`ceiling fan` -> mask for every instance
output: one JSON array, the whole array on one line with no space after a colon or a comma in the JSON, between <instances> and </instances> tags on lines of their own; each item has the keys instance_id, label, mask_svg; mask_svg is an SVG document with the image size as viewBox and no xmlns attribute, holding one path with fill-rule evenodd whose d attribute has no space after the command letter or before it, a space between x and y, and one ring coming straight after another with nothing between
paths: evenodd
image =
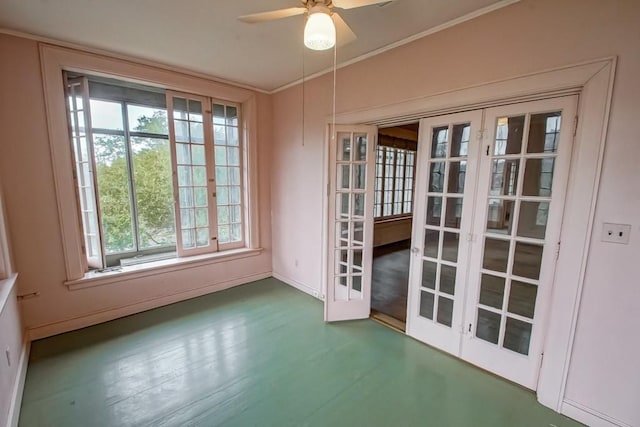
<instances>
[{"instance_id":1,"label":"ceiling fan","mask_svg":"<svg viewBox=\"0 0 640 427\"><path fill-rule=\"evenodd\" d=\"M387 3L391 0L301 0L302 6L288 8L272 11L240 16L239 20L250 24L263 22L301 15L306 13L308 17L304 33L304 42L307 47L314 50L324 50L332 48L336 42L336 29L340 39L338 43L342 45L354 41L357 37L344 20L333 9L352 9L382 3Z\"/></svg>"}]
</instances>

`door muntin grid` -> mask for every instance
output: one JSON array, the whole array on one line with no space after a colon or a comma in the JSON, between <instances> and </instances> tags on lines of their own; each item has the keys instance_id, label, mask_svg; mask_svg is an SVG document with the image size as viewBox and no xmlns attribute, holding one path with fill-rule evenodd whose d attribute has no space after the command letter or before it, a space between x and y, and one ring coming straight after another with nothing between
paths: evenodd
<instances>
[{"instance_id":1,"label":"door muntin grid","mask_svg":"<svg viewBox=\"0 0 640 427\"><path fill-rule=\"evenodd\" d=\"M539 293L543 254L548 248L546 237L549 209L552 202L553 179L558 150L562 113L558 111L499 116L494 124L496 133L491 151L489 190L485 196L486 219L482 236L482 264L480 270L478 297L476 302L475 337L527 357L535 322L536 301Z\"/></svg>"},{"instance_id":2,"label":"door muntin grid","mask_svg":"<svg viewBox=\"0 0 640 427\"><path fill-rule=\"evenodd\" d=\"M364 240L366 224L365 220L368 185L367 178L367 158L369 151L369 142L366 133L352 132L337 132L335 213L334 260L334 272L335 276L334 299L339 301L358 300L363 298L362 286L364 273L363 262L365 258L365 250Z\"/></svg>"},{"instance_id":3,"label":"door muntin grid","mask_svg":"<svg viewBox=\"0 0 640 427\"><path fill-rule=\"evenodd\" d=\"M426 198L426 212L424 224L424 237L421 257L422 263L421 284L418 315L436 324L451 328L453 323L454 304L456 293L456 277L458 273L458 260L461 236L462 212L471 127L469 122L433 127L431 131L431 144L427 161L428 179Z\"/></svg>"}]
</instances>

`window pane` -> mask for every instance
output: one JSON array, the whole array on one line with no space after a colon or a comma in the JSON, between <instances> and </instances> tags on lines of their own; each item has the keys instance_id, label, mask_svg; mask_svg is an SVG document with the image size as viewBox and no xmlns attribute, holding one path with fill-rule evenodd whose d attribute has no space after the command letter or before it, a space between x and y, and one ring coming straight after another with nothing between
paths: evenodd
<instances>
[{"instance_id":1,"label":"window pane","mask_svg":"<svg viewBox=\"0 0 640 427\"><path fill-rule=\"evenodd\" d=\"M442 197L428 197L427 206L427 217L426 224L431 225L440 226L442 207Z\"/></svg>"},{"instance_id":2,"label":"window pane","mask_svg":"<svg viewBox=\"0 0 640 427\"><path fill-rule=\"evenodd\" d=\"M422 287L431 289L435 289L437 265L435 262L427 261L423 261L422 282Z\"/></svg>"},{"instance_id":3,"label":"window pane","mask_svg":"<svg viewBox=\"0 0 640 427\"><path fill-rule=\"evenodd\" d=\"M438 305L437 322L446 326L451 327L452 323L453 307L453 300L440 296L438 299Z\"/></svg>"},{"instance_id":4,"label":"window pane","mask_svg":"<svg viewBox=\"0 0 640 427\"><path fill-rule=\"evenodd\" d=\"M541 239L545 239L548 212L549 210L549 202L536 202L522 201L520 205L520 209L517 232L518 236Z\"/></svg>"},{"instance_id":5,"label":"window pane","mask_svg":"<svg viewBox=\"0 0 640 427\"><path fill-rule=\"evenodd\" d=\"M513 274L523 277L534 279L538 279L542 262L543 246L520 242L516 242L513 266Z\"/></svg>"},{"instance_id":6,"label":"window pane","mask_svg":"<svg viewBox=\"0 0 640 427\"><path fill-rule=\"evenodd\" d=\"M451 162L450 166L447 191L450 193L464 193L465 178L466 170L466 161L461 161L459 162Z\"/></svg>"},{"instance_id":7,"label":"window pane","mask_svg":"<svg viewBox=\"0 0 640 427\"><path fill-rule=\"evenodd\" d=\"M499 309L502 308L504 295L505 279L500 277L486 274L482 274L481 281L481 286L479 299L479 303L485 305Z\"/></svg>"},{"instance_id":8,"label":"window pane","mask_svg":"<svg viewBox=\"0 0 640 427\"><path fill-rule=\"evenodd\" d=\"M431 149L431 158L443 158L447 156L448 127L433 128L432 142Z\"/></svg>"},{"instance_id":9,"label":"window pane","mask_svg":"<svg viewBox=\"0 0 640 427\"><path fill-rule=\"evenodd\" d=\"M141 132L168 135L167 111L165 109L161 109L138 105L127 105L129 130L133 132Z\"/></svg>"},{"instance_id":10,"label":"window pane","mask_svg":"<svg viewBox=\"0 0 640 427\"><path fill-rule=\"evenodd\" d=\"M434 303L434 294L429 292L423 291L419 294L421 294L419 311L420 316L430 319L433 319Z\"/></svg>"},{"instance_id":11,"label":"window pane","mask_svg":"<svg viewBox=\"0 0 640 427\"><path fill-rule=\"evenodd\" d=\"M496 132L494 151L494 155L504 155L517 154L521 152L522 141L524 126L525 116L519 116L515 117L502 117L497 119Z\"/></svg>"},{"instance_id":12,"label":"window pane","mask_svg":"<svg viewBox=\"0 0 640 427\"><path fill-rule=\"evenodd\" d=\"M513 280L511 284L508 307L509 312L533 319L535 310L535 306L537 294L537 286Z\"/></svg>"},{"instance_id":13,"label":"window pane","mask_svg":"<svg viewBox=\"0 0 640 427\"><path fill-rule=\"evenodd\" d=\"M214 104L213 107L213 120L215 124L224 124L226 123L225 116L225 106L220 104Z\"/></svg>"},{"instance_id":14,"label":"window pane","mask_svg":"<svg viewBox=\"0 0 640 427\"><path fill-rule=\"evenodd\" d=\"M483 268L494 271L501 272L506 272L509 253L510 241L508 240L503 240L487 238L485 240L483 259Z\"/></svg>"},{"instance_id":15,"label":"window pane","mask_svg":"<svg viewBox=\"0 0 640 427\"><path fill-rule=\"evenodd\" d=\"M559 139L559 135L561 124L561 112L554 112L552 113L536 114L532 115L529 130L529 134L527 150L528 153L552 153L557 151Z\"/></svg>"},{"instance_id":16,"label":"window pane","mask_svg":"<svg viewBox=\"0 0 640 427\"><path fill-rule=\"evenodd\" d=\"M512 228L511 228L514 210L515 201L495 199L489 199L488 206L488 211L486 228L488 232L506 235L510 235ZM522 212L520 214L522 217Z\"/></svg>"},{"instance_id":17,"label":"window pane","mask_svg":"<svg viewBox=\"0 0 640 427\"><path fill-rule=\"evenodd\" d=\"M442 259L453 262L457 262L458 255L459 237L459 233L443 232L443 238Z\"/></svg>"},{"instance_id":18,"label":"window pane","mask_svg":"<svg viewBox=\"0 0 640 427\"><path fill-rule=\"evenodd\" d=\"M478 309L478 316L476 330L476 337L495 344L498 344L501 317L500 315L483 309Z\"/></svg>"},{"instance_id":19,"label":"window pane","mask_svg":"<svg viewBox=\"0 0 640 427\"><path fill-rule=\"evenodd\" d=\"M529 351L529 347L532 329L532 324L508 317L507 316L503 347L522 354L527 355Z\"/></svg>"},{"instance_id":20,"label":"window pane","mask_svg":"<svg viewBox=\"0 0 640 427\"><path fill-rule=\"evenodd\" d=\"M551 197L555 158L545 158L543 159L526 159L523 189L523 196L534 196Z\"/></svg>"},{"instance_id":21,"label":"window pane","mask_svg":"<svg viewBox=\"0 0 640 427\"><path fill-rule=\"evenodd\" d=\"M435 162L430 164L429 190L428 188L428 192L435 192L442 193L444 188L445 162Z\"/></svg>"},{"instance_id":22,"label":"window pane","mask_svg":"<svg viewBox=\"0 0 640 427\"><path fill-rule=\"evenodd\" d=\"M438 256L439 240L440 232L436 230L425 230L424 245L424 257L437 258Z\"/></svg>"},{"instance_id":23,"label":"window pane","mask_svg":"<svg viewBox=\"0 0 640 427\"><path fill-rule=\"evenodd\" d=\"M91 117L91 125L93 129L123 130L122 103L91 99L90 101Z\"/></svg>"},{"instance_id":24,"label":"window pane","mask_svg":"<svg viewBox=\"0 0 640 427\"><path fill-rule=\"evenodd\" d=\"M169 141L165 139L131 137L131 144L138 219L138 236L141 249L175 245L176 241L172 176Z\"/></svg>"},{"instance_id":25,"label":"window pane","mask_svg":"<svg viewBox=\"0 0 640 427\"><path fill-rule=\"evenodd\" d=\"M94 149L99 198L105 247L106 253L110 254L135 250L134 235L132 221L131 200L128 168L126 154L126 147L124 137L100 134L94 134Z\"/></svg>"},{"instance_id":26,"label":"window pane","mask_svg":"<svg viewBox=\"0 0 640 427\"><path fill-rule=\"evenodd\" d=\"M496 159L492 161L492 171L491 180L490 195L494 196L498 196L502 195L511 196L515 195L517 190L519 164L519 160L512 160Z\"/></svg>"},{"instance_id":27,"label":"window pane","mask_svg":"<svg viewBox=\"0 0 640 427\"><path fill-rule=\"evenodd\" d=\"M468 152L468 146L470 139L470 125L468 124L453 125L452 138L451 157L466 157Z\"/></svg>"}]
</instances>

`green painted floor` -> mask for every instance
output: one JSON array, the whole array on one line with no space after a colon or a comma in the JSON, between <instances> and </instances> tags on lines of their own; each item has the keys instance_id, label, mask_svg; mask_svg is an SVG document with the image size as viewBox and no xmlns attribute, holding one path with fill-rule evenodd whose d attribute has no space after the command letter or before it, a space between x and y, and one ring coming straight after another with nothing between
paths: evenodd
<instances>
[{"instance_id":1,"label":"green painted floor","mask_svg":"<svg viewBox=\"0 0 640 427\"><path fill-rule=\"evenodd\" d=\"M322 322L322 303L274 279L261 281L58 336L33 342L20 419L21 426L268 426L570 426L578 424L538 404L533 394L426 346L370 320L331 324Z\"/></svg>"}]
</instances>

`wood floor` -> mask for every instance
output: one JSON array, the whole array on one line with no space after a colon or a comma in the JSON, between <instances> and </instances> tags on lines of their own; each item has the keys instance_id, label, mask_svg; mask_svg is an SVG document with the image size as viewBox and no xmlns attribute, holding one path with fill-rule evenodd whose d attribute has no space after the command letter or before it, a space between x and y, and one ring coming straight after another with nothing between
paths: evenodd
<instances>
[{"instance_id":1,"label":"wood floor","mask_svg":"<svg viewBox=\"0 0 640 427\"><path fill-rule=\"evenodd\" d=\"M410 240L404 241L375 248L373 253L372 276L371 309L398 320L402 323L406 323L407 301L410 259Z\"/></svg>"},{"instance_id":2,"label":"wood floor","mask_svg":"<svg viewBox=\"0 0 640 427\"><path fill-rule=\"evenodd\" d=\"M578 424L538 404L532 393L466 364L369 320L328 324L322 321L322 303L274 279L261 281L77 331L33 342L20 419L20 426L302 426L573 426Z\"/></svg>"}]
</instances>

